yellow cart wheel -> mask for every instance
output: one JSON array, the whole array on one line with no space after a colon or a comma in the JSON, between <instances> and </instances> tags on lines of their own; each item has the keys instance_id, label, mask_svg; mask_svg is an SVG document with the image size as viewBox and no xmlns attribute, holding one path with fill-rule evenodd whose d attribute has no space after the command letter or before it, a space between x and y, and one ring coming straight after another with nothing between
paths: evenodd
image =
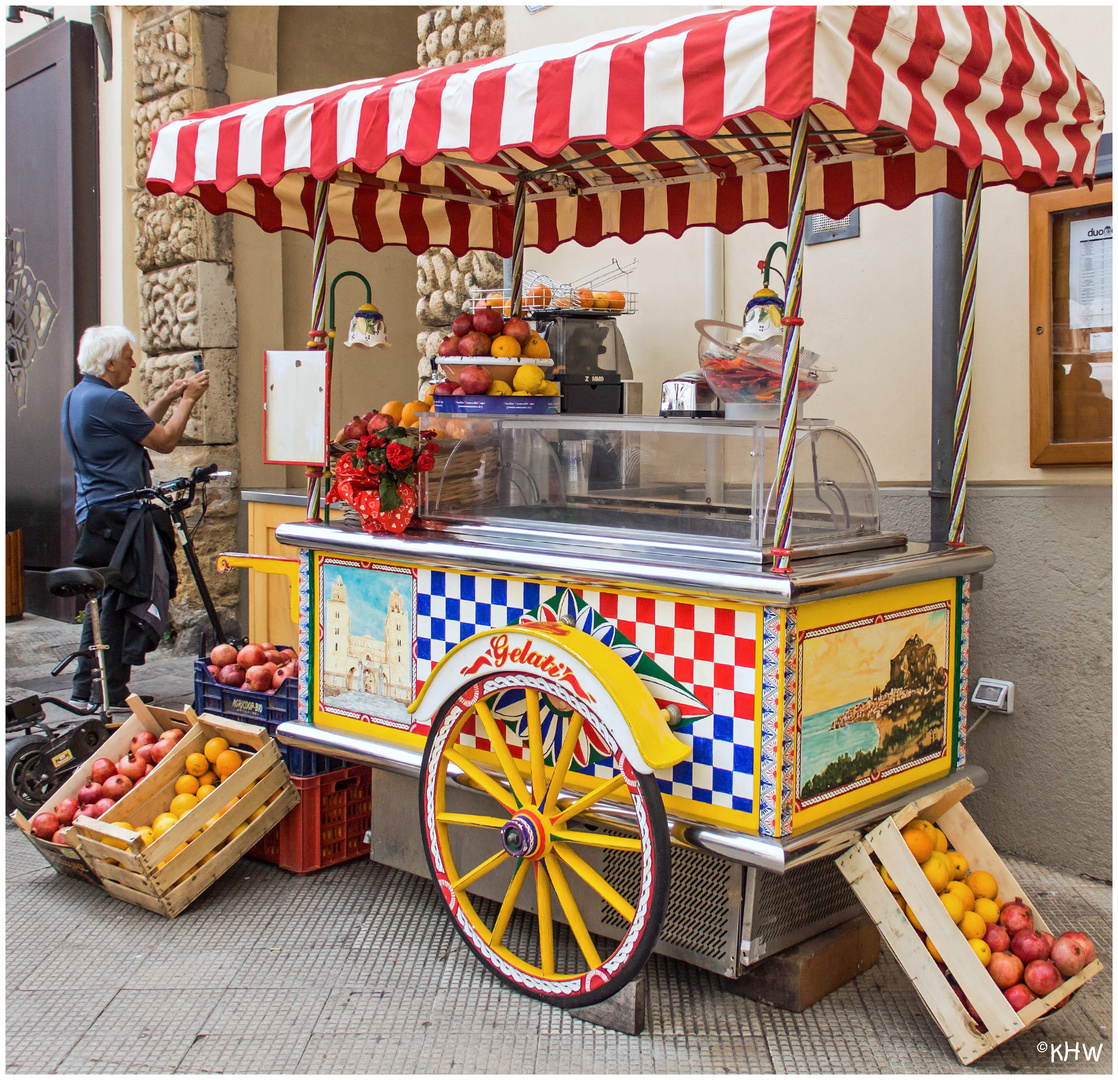
<instances>
[{"instance_id":1,"label":"yellow cart wheel","mask_svg":"<svg viewBox=\"0 0 1118 1080\"><path fill-rule=\"evenodd\" d=\"M561 684L544 676L512 673L488 676L462 687L437 710L426 746L421 773L420 810L428 867L458 931L476 956L503 981L522 993L564 1007L581 1007L610 997L642 970L659 934L669 890L670 842L663 805L654 775L634 769L607 728ZM585 816L607 806L631 822L631 830L603 829ZM484 801L474 796L465 811L456 794L464 789L484 793ZM597 760L593 770L577 763Z\"/></svg>"}]
</instances>

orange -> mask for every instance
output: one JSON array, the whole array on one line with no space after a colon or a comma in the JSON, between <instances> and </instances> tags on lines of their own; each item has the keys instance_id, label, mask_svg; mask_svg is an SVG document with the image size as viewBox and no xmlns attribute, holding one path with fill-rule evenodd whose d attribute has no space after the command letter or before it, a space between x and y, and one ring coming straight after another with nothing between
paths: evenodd
<instances>
[{"instance_id":1,"label":"orange","mask_svg":"<svg viewBox=\"0 0 1118 1080\"><path fill-rule=\"evenodd\" d=\"M902 836L917 862L922 864L928 860L934 849L934 844L926 832L921 829L910 826L904 830Z\"/></svg>"},{"instance_id":2,"label":"orange","mask_svg":"<svg viewBox=\"0 0 1118 1080\"><path fill-rule=\"evenodd\" d=\"M171 813L165 812L157 816L151 827L153 836L156 840L165 833L177 823L177 816Z\"/></svg>"},{"instance_id":3,"label":"orange","mask_svg":"<svg viewBox=\"0 0 1118 1080\"><path fill-rule=\"evenodd\" d=\"M920 868L937 894L943 893L951 879L950 872L944 862L930 857L926 862L922 863ZM962 910L962 901L955 898L958 902Z\"/></svg>"},{"instance_id":4,"label":"orange","mask_svg":"<svg viewBox=\"0 0 1118 1080\"><path fill-rule=\"evenodd\" d=\"M215 815L205 822L202 827L203 831L209 828L217 822L220 815Z\"/></svg>"},{"instance_id":5,"label":"orange","mask_svg":"<svg viewBox=\"0 0 1118 1080\"><path fill-rule=\"evenodd\" d=\"M240 754L235 751L230 749L222 752L218 757L214 764L215 771L222 781L226 779L241 765L242 761Z\"/></svg>"},{"instance_id":6,"label":"orange","mask_svg":"<svg viewBox=\"0 0 1118 1080\"><path fill-rule=\"evenodd\" d=\"M905 905L905 914L912 926L919 932L923 932L923 928L911 906L907 902Z\"/></svg>"},{"instance_id":7,"label":"orange","mask_svg":"<svg viewBox=\"0 0 1118 1080\"><path fill-rule=\"evenodd\" d=\"M434 392L433 383L428 389L424 396L423 401L424 403L433 408Z\"/></svg>"},{"instance_id":8,"label":"orange","mask_svg":"<svg viewBox=\"0 0 1118 1080\"><path fill-rule=\"evenodd\" d=\"M230 832L229 840L233 840L247 830L248 826L247 822L238 825Z\"/></svg>"},{"instance_id":9,"label":"orange","mask_svg":"<svg viewBox=\"0 0 1118 1080\"><path fill-rule=\"evenodd\" d=\"M504 304L505 301L502 293L494 292L482 300L478 301L476 307L481 308L493 308L500 309Z\"/></svg>"},{"instance_id":10,"label":"orange","mask_svg":"<svg viewBox=\"0 0 1118 1080\"><path fill-rule=\"evenodd\" d=\"M237 799L234 799L225 806L219 813L222 815L228 811L236 806Z\"/></svg>"},{"instance_id":11,"label":"orange","mask_svg":"<svg viewBox=\"0 0 1118 1080\"><path fill-rule=\"evenodd\" d=\"M979 898L975 900L974 908L974 912L981 916L987 925L994 924L998 922L1000 910L995 902L987 898Z\"/></svg>"},{"instance_id":12,"label":"orange","mask_svg":"<svg viewBox=\"0 0 1118 1080\"><path fill-rule=\"evenodd\" d=\"M203 784L205 785L200 785L196 793L196 797L200 801L217 789L213 784Z\"/></svg>"},{"instance_id":13,"label":"orange","mask_svg":"<svg viewBox=\"0 0 1118 1080\"><path fill-rule=\"evenodd\" d=\"M552 292L548 287L542 284L538 284L529 289L524 299L527 306L531 308L545 308L550 305L552 297Z\"/></svg>"},{"instance_id":14,"label":"orange","mask_svg":"<svg viewBox=\"0 0 1118 1080\"><path fill-rule=\"evenodd\" d=\"M391 416L396 425L400 427L404 404L402 401L393 400L386 403L381 407L380 412Z\"/></svg>"},{"instance_id":15,"label":"orange","mask_svg":"<svg viewBox=\"0 0 1118 1080\"><path fill-rule=\"evenodd\" d=\"M890 890L894 893L900 893L900 890L893 879L884 866L880 865L877 868L883 881Z\"/></svg>"},{"instance_id":16,"label":"orange","mask_svg":"<svg viewBox=\"0 0 1118 1080\"><path fill-rule=\"evenodd\" d=\"M973 912L975 908L975 898L973 893L969 887L961 881L951 881L947 887L947 891L957 895L963 901L964 907L967 912Z\"/></svg>"},{"instance_id":17,"label":"orange","mask_svg":"<svg viewBox=\"0 0 1118 1080\"><path fill-rule=\"evenodd\" d=\"M935 845L935 850L945 854L948 850L948 842L945 834L937 828L933 826L933 837Z\"/></svg>"},{"instance_id":18,"label":"orange","mask_svg":"<svg viewBox=\"0 0 1118 1080\"><path fill-rule=\"evenodd\" d=\"M421 413L430 411L430 405L423 401L416 400L408 403L403 407L400 420L400 425L408 428L417 426L417 417Z\"/></svg>"},{"instance_id":19,"label":"orange","mask_svg":"<svg viewBox=\"0 0 1118 1080\"><path fill-rule=\"evenodd\" d=\"M961 899L954 894L945 892L940 897L942 903L954 922L959 925L965 914L965 910Z\"/></svg>"},{"instance_id":20,"label":"orange","mask_svg":"<svg viewBox=\"0 0 1118 1080\"><path fill-rule=\"evenodd\" d=\"M171 801L169 812L177 817L181 817L191 810L198 802L197 797L193 794L178 794Z\"/></svg>"},{"instance_id":21,"label":"orange","mask_svg":"<svg viewBox=\"0 0 1118 1080\"><path fill-rule=\"evenodd\" d=\"M961 854L953 850L949 850L946 854L954 869L955 880L962 881L968 872L969 868L967 861Z\"/></svg>"},{"instance_id":22,"label":"orange","mask_svg":"<svg viewBox=\"0 0 1118 1080\"><path fill-rule=\"evenodd\" d=\"M521 354L521 347L519 342L514 338L508 335L499 335L492 340L490 353L491 357L518 358Z\"/></svg>"},{"instance_id":23,"label":"orange","mask_svg":"<svg viewBox=\"0 0 1118 1080\"><path fill-rule=\"evenodd\" d=\"M211 769L198 778L199 786L216 786L219 782L219 781L215 773Z\"/></svg>"},{"instance_id":24,"label":"orange","mask_svg":"<svg viewBox=\"0 0 1118 1080\"><path fill-rule=\"evenodd\" d=\"M186 772L196 777L200 777L210 770L210 765L204 754L195 752L188 755L185 762Z\"/></svg>"},{"instance_id":25,"label":"orange","mask_svg":"<svg viewBox=\"0 0 1118 1080\"><path fill-rule=\"evenodd\" d=\"M217 849L211 851L204 855L200 861L200 865L204 864L215 858L217 854Z\"/></svg>"},{"instance_id":26,"label":"orange","mask_svg":"<svg viewBox=\"0 0 1118 1080\"><path fill-rule=\"evenodd\" d=\"M104 844L124 850L128 850L128 844L126 841L112 837L104 837ZM112 823L116 826L132 832L136 831L129 823L121 821Z\"/></svg>"},{"instance_id":27,"label":"orange","mask_svg":"<svg viewBox=\"0 0 1118 1080\"><path fill-rule=\"evenodd\" d=\"M992 952L989 945L979 937L978 939L968 939L968 943L980 960L984 966L988 966L992 956Z\"/></svg>"},{"instance_id":28,"label":"orange","mask_svg":"<svg viewBox=\"0 0 1118 1080\"><path fill-rule=\"evenodd\" d=\"M216 761L219 754L230 747L227 740L221 737L213 737L206 742L203 751L207 760L212 763Z\"/></svg>"},{"instance_id":29,"label":"orange","mask_svg":"<svg viewBox=\"0 0 1118 1080\"><path fill-rule=\"evenodd\" d=\"M986 932L987 925L982 916L973 911L966 911L958 925L965 938L969 940L983 938Z\"/></svg>"},{"instance_id":30,"label":"orange","mask_svg":"<svg viewBox=\"0 0 1118 1080\"><path fill-rule=\"evenodd\" d=\"M594 308L594 293L590 290L586 288L579 288L576 294L579 304L583 308Z\"/></svg>"},{"instance_id":31,"label":"orange","mask_svg":"<svg viewBox=\"0 0 1118 1080\"><path fill-rule=\"evenodd\" d=\"M185 773L176 780L174 789L176 794L196 794L200 786L200 782L198 778L189 773Z\"/></svg>"},{"instance_id":32,"label":"orange","mask_svg":"<svg viewBox=\"0 0 1118 1080\"><path fill-rule=\"evenodd\" d=\"M613 310L623 310L627 305L626 297L621 291L611 291L605 294L608 302L608 307Z\"/></svg>"},{"instance_id":33,"label":"orange","mask_svg":"<svg viewBox=\"0 0 1118 1080\"><path fill-rule=\"evenodd\" d=\"M268 804L266 802L250 814L249 819L250 822L256 820L265 813L268 808Z\"/></svg>"},{"instance_id":34,"label":"orange","mask_svg":"<svg viewBox=\"0 0 1118 1080\"><path fill-rule=\"evenodd\" d=\"M942 964L943 959L930 938L925 939L926 946L933 959Z\"/></svg>"},{"instance_id":35,"label":"orange","mask_svg":"<svg viewBox=\"0 0 1118 1080\"><path fill-rule=\"evenodd\" d=\"M152 828L147 826L143 826L135 830L139 835L142 845L146 846L154 840L154 836Z\"/></svg>"},{"instance_id":36,"label":"orange","mask_svg":"<svg viewBox=\"0 0 1118 1080\"><path fill-rule=\"evenodd\" d=\"M921 818L915 818L911 820L906 828L913 827L921 828L929 834L930 838L934 839L933 831L934 827L931 822Z\"/></svg>"},{"instance_id":37,"label":"orange","mask_svg":"<svg viewBox=\"0 0 1118 1080\"><path fill-rule=\"evenodd\" d=\"M531 336L527 344L522 348L521 355L526 358L537 359L546 359L550 358L550 350L546 341L536 331L532 331Z\"/></svg>"},{"instance_id":38,"label":"orange","mask_svg":"<svg viewBox=\"0 0 1118 1080\"><path fill-rule=\"evenodd\" d=\"M997 896L998 888L995 878L986 871L974 871L967 875L965 882L973 892L976 898L980 897L989 899L993 899Z\"/></svg>"},{"instance_id":39,"label":"orange","mask_svg":"<svg viewBox=\"0 0 1118 1080\"><path fill-rule=\"evenodd\" d=\"M596 309L608 309L610 305L608 295L603 292L594 292L592 295L592 306Z\"/></svg>"}]
</instances>

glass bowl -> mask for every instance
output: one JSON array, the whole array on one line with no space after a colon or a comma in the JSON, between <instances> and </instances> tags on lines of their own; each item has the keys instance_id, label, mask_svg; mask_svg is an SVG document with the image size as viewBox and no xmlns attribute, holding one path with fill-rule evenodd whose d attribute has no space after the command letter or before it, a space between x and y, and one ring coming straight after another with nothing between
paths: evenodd
<instances>
[{"instance_id":1,"label":"glass bowl","mask_svg":"<svg viewBox=\"0 0 1118 1080\"><path fill-rule=\"evenodd\" d=\"M742 326L711 320L699 320L694 325L699 334L698 355L701 370L709 386L725 404L779 405L782 374L782 339L778 337L764 342L740 342ZM821 383L830 381L831 375L812 366L819 360L818 355L801 347L799 360L798 397L801 402L807 399Z\"/></svg>"}]
</instances>

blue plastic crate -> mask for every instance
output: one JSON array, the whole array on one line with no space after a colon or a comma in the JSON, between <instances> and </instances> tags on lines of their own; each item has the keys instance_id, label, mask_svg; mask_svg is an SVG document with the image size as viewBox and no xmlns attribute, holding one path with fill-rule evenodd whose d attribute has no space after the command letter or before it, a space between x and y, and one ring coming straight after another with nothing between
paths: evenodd
<instances>
[{"instance_id":1,"label":"blue plastic crate","mask_svg":"<svg viewBox=\"0 0 1118 1080\"><path fill-rule=\"evenodd\" d=\"M224 686L215 682L206 667L206 660L200 658L195 660L195 710L260 725L275 739L278 726L289 720L299 720L298 678L289 678L272 694L247 689ZM290 775L301 777L316 776L352 766L351 761L330 757L323 754L283 745L276 740Z\"/></svg>"}]
</instances>

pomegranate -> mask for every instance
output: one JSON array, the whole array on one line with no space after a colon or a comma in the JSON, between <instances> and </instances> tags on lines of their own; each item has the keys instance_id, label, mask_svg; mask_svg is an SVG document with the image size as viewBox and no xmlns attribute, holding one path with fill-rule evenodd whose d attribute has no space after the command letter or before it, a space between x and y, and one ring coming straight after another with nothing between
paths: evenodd
<instances>
[{"instance_id":1,"label":"pomegranate","mask_svg":"<svg viewBox=\"0 0 1118 1080\"><path fill-rule=\"evenodd\" d=\"M1022 983L1018 983L1002 991L1005 997L1015 1011L1019 1011L1031 1002L1035 1000L1036 995L1026 986Z\"/></svg>"},{"instance_id":2,"label":"pomegranate","mask_svg":"<svg viewBox=\"0 0 1118 1080\"><path fill-rule=\"evenodd\" d=\"M532 330L528 323L524 320L518 317L514 317L507 320L504 324L502 331L504 335L514 338L522 347L526 345L531 338Z\"/></svg>"},{"instance_id":3,"label":"pomegranate","mask_svg":"<svg viewBox=\"0 0 1118 1080\"><path fill-rule=\"evenodd\" d=\"M92 763L90 771L90 778L93 783L101 784L112 775L117 772L117 764L113 760L106 757L100 757ZM97 801L96 800L83 800L81 801Z\"/></svg>"},{"instance_id":4,"label":"pomegranate","mask_svg":"<svg viewBox=\"0 0 1118 1080\"><path fill-rule=\"evenodd\" d=\"M472 313L463 313L456 317L451 327L452 333L455 337L459 338L470 332L474 329Z\"/></svg>"},{"instance_id":5,"label":"pomegranate","mask_svg":"<svg viewBox=\"0 0 1118 1080\"><path fill-rule=\"evenodd\" d=\"M136 734L132 739L130 745L130 752L135 755L138 749L143 746L154 744L157 740L157 736L151 732L144 730Z\"/></svg>"},{"instance_id":6,"label":"pomegranate","mask_svg":"<svg viewBox=\"0 0 1118 1080\"><path fill-rule=\"evenodd\" d=\"M42 811L33 816L29 824L32 835L40 839L49 841L60 828L60 821L54 813L47 811Z\"/></svg>"},{"instance_id":7,"label":"pomegranate","mask_svg":"<svg viewBox=\"0 0 1118 1080\"><path fill-rule=\"evenodd\" d=\"M117 768L118 774L132 782L134 782L142 777L144 773L145 762L130 752L119 760ZM105 794L110 794L107 788L110 781L106 781L104 786L106 789Z\"/></svg>"},{"instance_id":8,"label":"pomegranate","mask_svg":"<svg viewBox=\"0 0 1118 1080\"><path fill-rule=\"evenodd\" d=\"M251 689L257 691L263 691L271 688L275 668L271 668L266 664L251 666L246 672L245 683Z\"/></svg>"},{"instance_id":9,"label":"pomegranate","mask_svg":"<svg viewBox=\"0 0 1118 1080\"><path fill-rule=\"evenodd\" d=\"M1013 936L1021 930L1032 930L1034 925L1031 910L1018 899L1004 905L1000 914L999 923Z\"/></svg>"},{"instance_id":10,"label":"pomegranate","mask_svg":"<svg viewBox=\"0 0 1118 1080\"><path fill-rule=\"evenodd\" d=\"M280 651L274 649L266 651L266 662L276 665L278 667L284 663L284 657Z\"/></svg>"},{"instance_id":11,"label":"pomegranate","mask_svg":"<svg viewBox=\"0 0 1118 1080\"><path fill-rule=\"evenodd\" d=\"M236 663L237 655L237 651L235 647L227 643L220 643L213 648L209 655L210 663L219 669L229 664Z\"/></svg>"},{"instance_id":12,"label":"pomegranate","mask_svg":"<svg viewBox=\"0 0 1118 1080\"><path fill-rule=\"evenodd\" d=\"M266 657L265 650L259 645L250 643L240 650L237 657L237 661L238 665L247 671L249 668L260 665L266 662Z\"/></svg>"},{"instance_id":13,"label":"pomegranate","mask_svg":"<svg viewBox=\"0 0 1118 1080\"><path fill-rule=\"evenodd\" d=\"M1052 962L1046 959L1039 959L1031 962L1025 967L1024 974L1025 985L1038 996L1045 996L1057 988L1063 981L1063 976Z\"/></svg>"},{"instance_id":14,"label":"pomegranate","mask_svg":"<svg viewBox=\"0 0 1118 1080\"><path fill-rule=\"evenodd\" d=\"M493 380L491 373L483 366L474 364L463 367L459 373L459 384L466 394L477 395L486 394L492 384Z\"/></svg>"},{"instance_id":15,"label":"pomegranate","mask_svg":"<svg viewBox=\"0 0 1118 1080\"><path fill-rule=\"evenodd\" d=\"M285 661L292 661L297 660L297 654L293 649L285 647L279 650Z\"/></svg>"},{"instance_id":16,"label":"pomegranate","mask_svg":"<svg viewBox=\"0 0 1118 1080\"><path fill-rule=\"evenodd\" d=\"M207 673L212 677L210 678L216 678L217 673L220 669L215 665L211 664L207 664L206 669Z\"/></svg>"},{"instance_id":17,"label":"pomegranate","mask_svg":"<svg viewBox=\"0 0 1118 1080\"><path fill-rule=\"evenodd\" d=\"M473 357L485 357L490 355L492 340L489 334L475 330L459 339L459 355Z\"/></svg>"},{"instance_id":18,"label":"pomegranate","mask_svg":"<svg viewBox=\"0 0 1118 1080\"><path fill-rule=\"evenodd\" d=\"M55 809L54 813L63 826L71 824L79 811L80 805L77 799L70 797L62 800Z\"/></svg>"},{"instance_id":19,"label":"pomegranate","mask_svg":"<svg viewBox=\"0 0 1118 1080\"><path fill-rule=\"evenodd\" d=\"M483 336L496 336L501 334L504 324L503 314L500 310L493 308L482 308L473 313L473 333L477 333ZM463 351L463 355L484 355L488 353L488 344L484 354L471 354Z\"/></svg>"},{"instance_id":20,"label":"pomegranate","mask_svg":"<svg viewBox=\"0 0 1118 1080\"><path fill-rule=\"evenodd\" d=\"M1078 940L1070 934L1065 934L1055 940L1051 949L1049 958L1063 976L1068 977L1078 974L1086 964L1086 951Z\"/></svg>"},{"instance_id":21,"label":"pomegranate","mask_svg":"<svg viewBox=\"0 0 1118 1080\"><path fill-rule=\"evenodd\" d=\"M1076 940L1083 946L1085 955L1085 964L1090 964L1095 960L1096 956L1095 946L1090 938L1081 932L1071 931L1061 935Z\"/></svg>"},{"instance_id":22,"label":"pomegranate","mask_svg":"<svg viewBox=\"0 0 1118 1080\"><path fill-rule=\"evenodd\" d=\"M153 760L152 756L156 744L152 743L141 747L135 752L135 756L146 765L152 764Z\"/></svg>"},{"instance_id":23,"label":"pomegranate","mask_svg":"<svg viewBox=\"0 0 1118 1080\"><path fill-rule=\"evenodd\" d=\"M460 385L453 391L452 396L464 396L467 392L464 387Z\"/></svg>"},{"instance_id":24,"label":"pomegranate","mask_svg":"<svg viewBox=\"0 0 1118 1080\"><path fill-rule=\"evenodd\" d=\"M78 793L78 801L83 806L95 803L102 798L102 788L100 783L96 782L91 782L80 789Z\"/></svg>"},{"instance_id":25,"label":"pomegranate","mask_svg":"<svg viewBox=\"0 0 1118 1080\"><path fill-rule=\"evenodd\" d=\"M100 817L114 805L114 800L106 797L100 800L87 810L90 816L96 817Z\"/></svg>"},{"instance_id":26,"label":"pomegranate","mask_svg":"<svg viewBox=\"0 0 1118 1080\"><path fill-rule=\"evenodd\" d=\"M232 687L238 687L244 684L244 669L238 664L230 664L221 668L215 677L215 681L220 684Z\"/></svg>"},{"instance_id":27,"label":"pomegranate","mask_svg":"<svg viewBox=\"0 0 1118 1080\"><path fill-rule=\"evenodd\" d=\"M293 674L288 668L284 667L278 669L275 673L273 677L271 689L276 690L280 688L283 682Z\"/></svg>"},{"instance_id":28,"label":"pomegranate","mask_svg":"<svg viewBox=\"0 0 1118 1080\"><path fill-rule=\"evenodd\" d=\"M450 357L459 355L458 351L460 338L455 334L443 340L439 345L437 351L437 355L441 357Z\"/></svg>"},{"instance_id":29,"label":"pomegranate","mask_svg":"<svg viewBox=\"0 0 1118 1080\"><path fill-rule=\"evenodd\" d=\"M123 774L118 774L108 779L103 786L105 797L114 802L130 791L133 786L133 779ZM137 759L133 759L141 770L147 767ZM142 770L136 778L137 780L143 776Z\"/></svg>"},{"instance_id":30,"label":"pomegranate","mask_svg":"<svg viewBox=\"0 0 1118 1080\"><path fill-rule=\"evenodd\" d=\"M158 765L174 748L173 744L167 741L160 739L151 749L151 764Z\"/></svg>"},{"instance_id":31,"label":"pomegranate","mask_svg":"<svg viewBox=\"0 0 1118 1080\"><path fill-rule=\"evenodd\" d=\"M152 772L155 766L150 762L148 762L145 767L145 776Z\"/></svg>"},{"instance_id":32,"label":"pomegranate","mask_svg":"<svg viewBox=\"0 0 1118 1080\"><path fill-rule=\"evenodd\" d=\"M368 433L373 434L377 431L383 431L390 427L395 427L395 421L391 414L378 413L373 416L368 425Z\"/></svg>"},{"instance_id":33,"label":"pomegranate","mask_svg":"<svg viewBox=\"0 0 1118 1080\"><path fill-rule=\"evenodd\" d=\"M168 742L172 747L184 737L184 732L176 728L169 728L160 737L160 741Z\"/></svg>"},{"instance_id":34,"label":"pomegranate","mask_svg":"<svg viewBox=\"0 0 1118 1080\"><path fill-rule=\"evenodd\" d=\"M1012 936L1011 951L1027 965L1035 960L1044 960L1048 958L1051 947L1042 934L1030 929L1031 930L1022 930Z\"/></svg>"},{"instance_id":35,"label":"pomegranate","mask_svg":"<svg viewBox=\"0 0 1118 1080\"><path fill-rule=\"evenodd\" d=\"M345 426L342 433L342 442L348 441L359 440L363 438L367 435L367 429L365 424L360 417L355 415Z\"/></svg>"},{"instance_id":36,"label":"pomegranate","mask_svg":"<svg viewBox=\"0 0 1118 1080\"><path fill-rule=\"evenodd\" d=\"M448 396L453 395L454 391L459 388L457 383L451 380L444 380L433 386L433 394L437 396Z\"/></svg>"},{"instance_id":37,"label":"pomegranate","mask_svg":"<svg viewBox=\"0 0 1118 1080\"><path fill-rule=\"evenodd\" d=\"M1020 959L1010 952L993 952L987 970L991 978L1000 989L1004 990L1020 982L1023 975L1024 965Z\"/></svg>"},{"instance_id":38,"label":"pomegranate","mask_svg":"<svg viewBox=\"0 0 1118 1080\"><path fill-rule=\"evenodd\" d=\"M983 939L993 952L1005 952L1010 950L1011 939L1004 927L996 923L988 925Z\"/></svg>"},{"instance_id":39,"label":"pomegranate","mask_svg":"<svg viewBox=\"0 0 1118 1080\"><path fill-rule=\"evenodd\" d=\"M67 845L68 842L63 829L59 829L50 839L51 843L62 845Z\"/></svg>"}]
</instances>

